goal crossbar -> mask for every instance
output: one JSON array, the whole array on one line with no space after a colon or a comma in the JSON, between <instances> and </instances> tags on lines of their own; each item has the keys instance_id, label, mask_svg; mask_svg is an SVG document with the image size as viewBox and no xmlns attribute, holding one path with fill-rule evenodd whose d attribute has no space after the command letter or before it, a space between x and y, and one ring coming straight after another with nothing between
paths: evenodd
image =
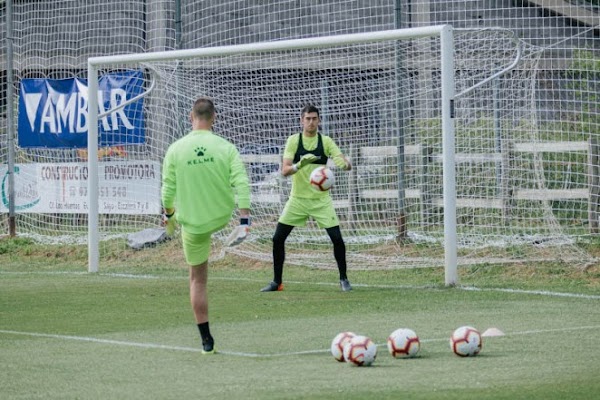
<instances>
[{"instance_id":1,"label":"goal crossbar","mask_svg":"<svg viewBox=\"0 0 600 400\"><path fill-rule=\"evenodd\" d=\"M117 63L126 65L144 62L150 62L166 60L180 60L198 57L213 57L240 54L248 54L271 51L286 50L295 50L319 48L350 44L369 43L390 40L439 36L444 32L452 32L451 25L437 25L426 27L388 30L364 33L349 34L299 39L294 39L225 46L199 48L169 51L108 56L92 57L88 58L88 68L95 67Z\"/></svg>"}]
</instances>

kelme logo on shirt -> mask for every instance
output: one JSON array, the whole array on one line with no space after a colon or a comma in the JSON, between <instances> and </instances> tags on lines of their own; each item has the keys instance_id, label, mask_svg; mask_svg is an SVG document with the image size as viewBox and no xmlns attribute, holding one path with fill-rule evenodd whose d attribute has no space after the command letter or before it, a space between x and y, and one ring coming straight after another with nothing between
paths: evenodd
<instances>
[{"instance_id":1,"label":"kelme logo on shirt","mask_svg":"<svg viewBox=\"0 0 600 400\"><path fill-rule=\"evenodd\" d=\"M194 159L188 160L188 165L196 165L203 164L209 162L214 162L214 158L213 157L206 154L207 150L207 149L201 146L199 146L193 149L195 157Z\"/></svg>"}]
</instances>

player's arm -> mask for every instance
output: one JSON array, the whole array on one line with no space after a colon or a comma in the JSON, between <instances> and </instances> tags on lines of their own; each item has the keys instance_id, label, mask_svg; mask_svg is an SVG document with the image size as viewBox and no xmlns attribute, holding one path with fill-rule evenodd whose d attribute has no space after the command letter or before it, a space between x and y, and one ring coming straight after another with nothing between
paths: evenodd
<instances>
[{"instance_id":1,"label":"player's arm","mask_svg":"<svg viewBox=\"0 0 600 400\"><path fill-rule=\"evenodd\" d=\"M285 177L292 175L297 172L293 166L293 160L295 151L298 146L298 135L292 135L287 139L286 144L284 150L281 170L281 174Z\"/></svg>"},{"instance_id":2,"label":"player's arm","mask_svg":"<svg viewBox=\"0 0 600 400\"><path fill-rule=\"evenodd\" d=\"M284 159L282 166L282 172L283 176L288 176L293 174L297 172L301 169L309 164L313 163L321 157L309 153L302 156L298 162L294 164L291 159Z\"/></svg>"},{"instance_id":3,"label":"player's arm","mask_svg":"<svg viewBox=\"0 0 600 400\"><path fill-rule=\"evenodd\" d=\"M240 211L240 215L242 215L242 210L244 210L245 215L248 216L250 212L251 198L251 193L248 175L244 164L239 153L235 147L231 145L230 162L230 185L235 189L237 196L237 204Z\"/></svg>"},{"instance_id":4,"label":"player's arm","mask_svg":"<svg viewBox=\"0 0 600 400\"><path fill-rule=\"evenodd\" d=\"M300 160L296 163L293 163L295 152L298 147L299 137L300 134L296 134L289 137L286 143L284 151L282 164L281 171L282 175L286 177L294 174L307 165L312 163L320 158L310 153L302 156Z\"/></svg>"},{"instance_id":5,"label":"player's arm","mask_svg":"<svg viewBox=\"0 0 600 400\"><path fill-rule=\"evenodd\" d=\"M175 167L172 161L172 151L170 147L165 156L163 163L161 197L163 207L162 222L166 230L167 235L173 235L176 227L175 210L174 205L176 190L176 172Z\"/></svg>"},{"instance_id":6,"label":"player's arm","mask_svg":"<svg viewBox=\"0 0 600 400\"><path fill-rule=\"evenodd\" d=\"M171 207L164 207L163 210L167 217L171 217L174 213L175 212L175 208Z\"/></svg>"},{"instance_id":7,"label":"player's arm","mask_svg":"<svg viewBox=\"0 0 600 400\"><path fill-rule=\"evenodd\" d=\"M298 146L298 135L292 135L287 139L286 144L284 150L281 170L281 174L285 177L292 175L297 172L294 167L293 160L295 151Z\"/></svg>"},{"instance_id":8,"label":"player's arm","mask_svg":"<svg viewBox=\"0 0 600 400\"><path fill-rule=\"evenodd\" d=\"M235 227L226 240L227 246L236 246L242 243L248 236L250 232L250 204L251 206L249 180L245 166L236 148L231 146L230 163L231 173L230 184L236 190L237 196L237 203L239 211L240 219L239 225Z\"/></svg>"},{"instance_id":9,"label":"player's arm","mask_svg":"<svg viewBox=\"0 0 600 400\"><path fill-rule=\"evenodd\" d=\"M172 148L169 148L163 161L161 195L162 204L166 212L170 213L174 211L174 207L176 191L176 172L174 164L172 161Z\"/></svg>"},{"instance_id":10,"label":"player's arm","mask_svg":"<svg viewBox=\"0 0 600 400\"><path fill-rule=\"evenodd\" d=\"M297 168L296 170L293 163L293 160L284 158L283 160L281 172L284 177L286 177L292 175L297 172Z\"/></svg>"},{"instance_id":11,"label":"player's arm","mask_svg":"<svg viewBox=\"0 0 600 400\"><path fill-rule=\"evenodd\" d=\"M345 155L341 154L333 158L333 160L336 166L341 169L348 171L352 169L352 165L350 161Z\"/></svg>"},{"instance_id":12,"label":"player's arm","mask_svg":"<svg viewBox=\"0 0 600 400\"><path fill-rule=\"evenodd\" d=\"M343 154L339 148L331 138L325 136L324 141L325 151L333 161L336 166L341 169L348 171L352 169L352 165L349 159Z\"/></svg>"}]
</instances>

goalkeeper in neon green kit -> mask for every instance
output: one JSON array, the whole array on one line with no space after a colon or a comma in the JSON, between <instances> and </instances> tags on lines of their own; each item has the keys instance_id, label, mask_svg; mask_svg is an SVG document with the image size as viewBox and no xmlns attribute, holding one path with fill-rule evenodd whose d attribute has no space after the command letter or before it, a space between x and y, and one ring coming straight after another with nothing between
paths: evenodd
<instances>
[{"instance_id":1,"label":"goalkeeper in neon green kit","mask_svg":"<svg viewBox=\"0 0 600 400\"><path fill-rule=\"evenodd\" d=\"M233 144L212 132L212 127L216 114L213 102L205 98L197 99L190 114L192 131L169 146L163 162L162 179L162 202L167 233L172 234L175 227L175 219L181 226L181 233L185 258L189 266L190 300L202 341L203 353L214 353L214 340L210 332L208 318L208 300L206 291L208 262L211 244L211 235L228 225L235 207L235 197L236 193L240 217L240 225L236 227L227 240L229 245L239 244L247 236L250 223L250 192L248 176L238 151Z\"/></svg>"},{"instance_id":2,"label":"goalkeeper in neon green kit","mask_svg":"<svg viewBox=\"0 0 600 400\"><path fill-rule=\"evenodd\" d=\"M312 171L319 166L326 165L328 158L332 158L337 167L346 170L351 170L351 164L331 138L318 133L318 126L320 121L319 110L314 106L310 105L303 108L301 112L301 124L303 128L303 132L290 136L287 141L284 152L281 172L283 176L292 176L292 187L290 196L279 219L273 239L274 280L261 290L262 292L283 291L282 274L285 257L285 241L295 226L304 226L308 218L312 217L317 223L320 228L324 228L332 241L334 256L339 270L340 288L344 291L350 291L352 288L347 276L346 252L345 245L339 226L339 221L335 211L331 197L328 191L318 192L312 189L309 182L309 178Z\"/></svg>"}]
</instances>

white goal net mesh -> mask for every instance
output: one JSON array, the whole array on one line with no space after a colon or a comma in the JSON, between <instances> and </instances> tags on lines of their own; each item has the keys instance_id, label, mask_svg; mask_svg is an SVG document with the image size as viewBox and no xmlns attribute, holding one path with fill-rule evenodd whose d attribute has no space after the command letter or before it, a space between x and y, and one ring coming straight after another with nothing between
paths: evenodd
<instances>
[{"instance_id":1,"label":"white goal net mesh","mask_svg":"<svg viewBox=\"0 0 600 400\"><path fill-rule=\"evenodd\" d=\"M442 265L444 261L440 52L439 38L418 38L315 49L288 50L144 63L133 68L144 73L145 87L153 90L143 99L146 140L144 144L127 146L126 154L119 154L120 163L155 162L156 172L168 145L189 131L189 109L198 96L212 97L219 113L214 131L236 144L246 163L252 186L252 237L237 248L227 249L221 245L227 229L214 237L213 258L227 251L267 261L271 258L271 236L289 193L290 181L279 174L281 155L287 137L299 131L299 112L305 104L316 104L322 114L321 132L332 137L356 167L348 174L336 169L336 185L331 191L341 223L350 268L388 268ZM561 213L579 213L583 218L588 209L586 197L562 199L560 175L551 149L546 153L539 152L540 128L536 120L534 100L536 63L540 54L526 48L523 55L513 33L503 30L456 31L455 36L455 74L457 99L454 106L456 137L456 179L459 264L554 259L585 260L587 256L573 245L572 228L561 223ZM286 262L319 267L334 267L330 242L324 231L311 222L304 228L297 228L287 240ZM104 239L158 224L158 215L102 214L100 231ZM100 72L107 75L133 66L115 64ZM100 188L100 199L121 195ZM491 80L485 80L513 64L514 69ZM155 179L148 182L155 186L144 193L158 195ZM150 199L151 206L159 207L159 198ZM117 239L105 243L114 246L125 241ZM572 169L572 173L585 175L585 171Z\"/></svg>"}]
</instances>

